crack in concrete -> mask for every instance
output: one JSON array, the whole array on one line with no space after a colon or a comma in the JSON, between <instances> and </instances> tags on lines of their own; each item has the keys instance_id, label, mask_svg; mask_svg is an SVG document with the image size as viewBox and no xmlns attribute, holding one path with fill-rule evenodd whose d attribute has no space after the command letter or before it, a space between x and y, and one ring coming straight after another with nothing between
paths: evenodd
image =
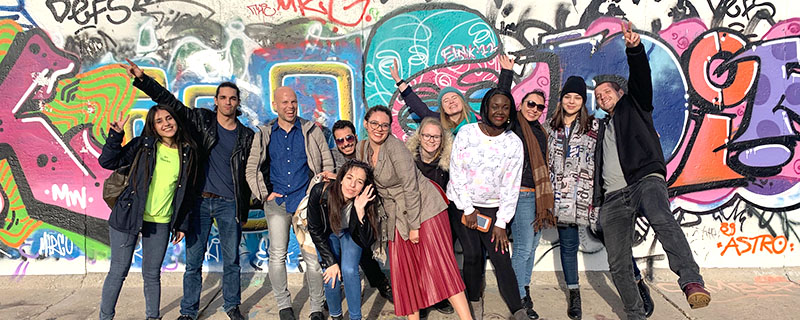
<instances>
[{"instance_id":1,"label":"crack in concrete","mask_svg":"<svg viewBox=\"0 0 800 320\"><path fill-rule=\"evenodd\" d=\"M44 314L51 308L59 304L69 298L73 295L81 288L82 288L86 279L86 274L84 274L81 278L81 284L73 288L71 292L58 301L54 303L49 304L39 313L33 315L29 318L35 318Z\"/></svg>"},{"instance_id":2,"label":"crack in concrete","mask_svg":"<svg viewBox=\"0 0 800 320\"><path fill-rule=\"evenodd\" d=\"M796 285L800 285L798 282L792 279L788 271L784 265L783 271L784 269L784 274L788 281L795 284Z\"/></svg>"},{"instance_id":3,"label":"crack in concrete","mask_svg":"<svg viewBox=\"0 0 800 320\"><path fill-rule=\"evenodd\" d=\"M648 287L652 288L651 289L651 292L654 291L658 293L665 301L671 305L677 310L687 319L693 319L687 312L676 303L674 302L666 295L657 287L657 286L653 285Z\"/></svg>"}]
</instances>

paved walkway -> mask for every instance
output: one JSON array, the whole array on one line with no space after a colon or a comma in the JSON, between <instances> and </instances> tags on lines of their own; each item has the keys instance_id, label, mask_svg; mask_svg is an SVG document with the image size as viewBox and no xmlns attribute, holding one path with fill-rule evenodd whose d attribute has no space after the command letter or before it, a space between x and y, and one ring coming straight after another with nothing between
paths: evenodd
<instances>
[{"instance_id":1,"label":"paved walkway","mask_svg":"<svg viewBox=\"0 0 800 320\"><path fill-rule=\"evenodd\" d=\"M708 289L713 293L710 307L694 310L690 309L675 282L676 277L667 270L655 270L649 283L656 307L653 319L800 319L797 311L800 304L800 267L780 269L702 269ZM97 319L99 301L104 274L84 275L0 277L0 319ZM625 319L624 312L608 273L604 272L581 273L583 312L584 319ZM566 319L567 295L565 287L558 285L564 279L559 273L535 272L532 287L532 294L536 309L543 319ZM277 310L266 274L243 274L242 311L252 319L277 319ZM144 319L144 301L140 274L132 273L125 283L117 309L117 319ZM220 273L205 276L201 304L201 319L228 319L221 308ZM167 273L162 276L162 313L165 319L175 319L179 316L182 273ZM395 319L392 305L378 295L376 290L370 288L365 291L362 309L366 319ZM499 295L494 277L490 271L486 292L486 319L506 319L510 316ZM290 287L294 300L294 310L300 313L302 319L308 319L308 293L302 286L302 273L290 274ZM455 319L455 315L443 315L433 311L428 319Z\"/></svg>"}]
</instances>

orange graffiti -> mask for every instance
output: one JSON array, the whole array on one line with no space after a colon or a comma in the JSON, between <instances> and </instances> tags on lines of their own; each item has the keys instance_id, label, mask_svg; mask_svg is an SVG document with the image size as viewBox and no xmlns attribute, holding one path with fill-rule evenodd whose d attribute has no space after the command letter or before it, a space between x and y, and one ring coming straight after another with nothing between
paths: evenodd
<instances>
[{"instance_id":1,"label":"orange graffiti","mask_svg":"<svg viewBox=\"0 0 800 320\"><path fill-rule=\"evenodd\" d=\"M730 237L729 241L725 244L723 249L719 255L724 256L728 249L733 248L738 256L748 253L756 254L754 253L766 252L770 254L782 254L788 247L790 251L794 251L794 244L790 244L785 236L774 236L767 234L751 237L734 237L736 231L735 227L735 223L725 223L723 222L720 227L720 231L725 235ZM722 242L718 242L716 247L723 248Z\"/></svg>"}]
</instances>

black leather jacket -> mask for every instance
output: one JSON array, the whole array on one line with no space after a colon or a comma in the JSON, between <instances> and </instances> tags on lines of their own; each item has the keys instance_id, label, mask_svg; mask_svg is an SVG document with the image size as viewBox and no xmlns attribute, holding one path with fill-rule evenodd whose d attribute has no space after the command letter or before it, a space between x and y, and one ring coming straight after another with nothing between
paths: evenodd
<instances>
[{"instance_id":1,"label":"black leather jacket","mask_svg":"<svg viewBox=\"0 0 800 320\"><path fill-rule=\"evenodd\" d=\"M120 195L108 219L109 226L121 232L132 234L140 233L152 175L155 167L156 155L155 145L156 139L152 137L136 137L122 147L123 134L110 130L109 134L98 161L102 168L113 170L130 165L138 154L139 159L134 172L129 175L129 184ZM170 219L170 230L188 232L189 225L187 217L195 201L187 201L193 198L193 187L197 178L197 168L195 150L188 146L179 146L179 153L181 161L179 175L173 200L174 211Z\"/></svg>"},{"instance_id":2,"label":"black leather jacket","mask_svg":"<svg viewBox=\"0 0 800 320\"><path fill-rule=\"evenodd\" d=\"M307 212L308 230L315 245L319 256L321 257L321 267L326 268L339 262L332 252L328 240L333 231L328 220L328 191L325 183L319 183L312 188L309 194ZM355 243L366 250L371 250L371 245L375 241L376 237L369 223L361 223L358 218L355 209L351 209L348 230L352 237Z\"/></svg>"},{"instance_id":3,"label":"black leather jacket","mask_svg":"<svg viewBox=\"0 0 800 320\"><path fill-rule=\"evenodd\" d=\"M216 112L207 109L199 108L195 109L187 107L170 92L165 88L145 74L141 79L135 79L133 85L144 92L156 103L172 107L180 118L181 122L185 125L198 144L198 149L200 168L206 168L210 151L218 142ZM236 122L239 128L237 139L232 155L230 165L234 183L234 190L236 197L236 208L238 220L243 223L247 221L252 193L245 179L245 164L249 154L254 134L253 130L244 126L237 118Z\"/></svg>"}]
</instances>

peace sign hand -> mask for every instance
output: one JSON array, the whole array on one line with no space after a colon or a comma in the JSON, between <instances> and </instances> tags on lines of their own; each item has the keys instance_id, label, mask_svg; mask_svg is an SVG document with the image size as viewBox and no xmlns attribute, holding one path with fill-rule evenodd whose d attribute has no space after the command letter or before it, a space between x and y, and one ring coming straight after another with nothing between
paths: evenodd
<instances>
[{"instance_id":1,"label":"peace sign hand","mask_svg":"<svg viewBox=\"0 0 800 320\"><path fill-rule=\"evenodd\" d=\"M129 65L122 65L129 73L131 75L139 79L140 79L144 76L144 72L139 68L140 67L130 60L126 58L125 60L127 61Z\"/></svg>"},{"instance_id":2,"label":"peace sign hand","mask_svg":"<svg viewBox=\"0 0 800 320\"><path fill-rule=\"evenodd\" d=\"M123 133L124 129L124 124L129 120L130 116L131 115L129 115L124 118L125 119L109 122L109 127L113 130L118 133Z\"/></svg>"},{"instance_id":3,"label":"peace sign hand","mask_svg":"<svg viewBox=\"0 0 800 320\"><path fill-rule=\"evenodd\" d=\"M633 48L638 46L641 42L640 35L634 32L632 27L632 23L629 21L628 22L627 28L624 22L621 22L621 28L623 35L625 39L625 44L627 48Z\"/></svg>"}]
</instances>

